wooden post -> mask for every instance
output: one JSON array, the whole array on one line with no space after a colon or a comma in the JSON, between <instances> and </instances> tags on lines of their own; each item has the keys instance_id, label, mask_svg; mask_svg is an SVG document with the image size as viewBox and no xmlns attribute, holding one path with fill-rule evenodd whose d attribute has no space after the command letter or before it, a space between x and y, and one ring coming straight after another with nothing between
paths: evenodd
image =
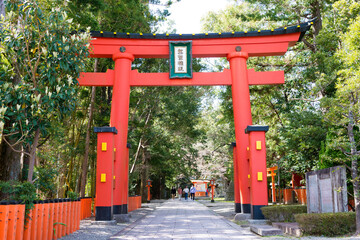
<instances>
[{"instance_id":1,"label":"wooden post","mask_svg":"<svg viewBox=\"0 0 360 240\"><path fill-rule=\"evenodd\" d=\"M111 111L110 122L110 126L116 128L118 132L114 138L116 152L115 153L115 161L116 166L115 170L115 174L116 187L114 193L114 198L113 202L114 207L113 212L115 214L124 214L125 208L124 204L127 204L127 186L125 186L128 176L128 156L127 145L128 123L129 106L130 96L130 80L131 64L135 57L131 54L118 51L111 56L115 63L114 76ZM112 175L108 177L111 178Z\"/></svg>"},{"instance_id":2,"label":"wooden post","mask_svg":"<svg viewBox=\"0 0 360 240\"><path fill-rule=\"evenodd\" d=\"M37 233L36 235L37 231L38 215L39 204L37 202L34 204L34 208L32 210L32 223L30 239L33 240L31 239L36 239Z\"/></svg>"},{"instance_id":3,"label":"wooden post","mask_svg":"<svg viewBox=\"0 0 360 240\"><path fill-rule=\"evenodd\" d=\"M55 201L53 200L49 200L49 215L48 228L49 228L47 232L48 234L46 239L49 240L51 240L53 237L53 231L54 225L53 227L55 212Z\"/></svg>"},{"instance_id":4,"label":"wooden post","mask_svg":"<svg viewBox=\"0 0 360 240\"><path fill-rule=\"evenodd\" d=\"M250 190L247 183L249 172L249 163L247 159L248 136L245 134L244 130L247 126L252 124L250 99L247 64L248 54L247 52L235 52L235 48L233 53L228 54L227 58L230 63L232 82L232 89L233 109L234 115L235 135L237 147L236 152L236 158L240 167L239 169L240 185L240 200L242 213L250 213ZM238 49L241 50L240 46Z\"/></svg>"},{"instance_id":5,"label":"wooden post","mask_svg":"<svg viewBox=\"0 0 360 240\"><path fill-rule=\"evenodd\" d=\"M23 240L24 228L25 209L25 205L23 204L19 204L18 207L17 221L16 234L16 240Z\"/></svg>"},{"instance_id":6,"label":"wooden post","mask_svg":"<svg viewBox=\"0 0 360 240\"><path fill-rule=\"evenodd\" d=\"M147 196L147 202L150 203L151 198L150 191L151 186L152 187L151 183L153 182L149 179L150 180L147 180L148 195Z\"/></svg>"},{"instance_id":7,"label":"wooden post","mask_svg":"<svg viewBox=\"0 0 360 240\"><path fill-rule=\"evenodd\" d=\"M240 187L239 168L239 164L236 157L236 143L234 142L231 144L233 148L233 157L234 175L234 193L235 211L237 213L241 213L241 209L240 192Z\"/></svg>"},{"instance_id":8,"label":"wooden post","mask_svg":"<svg viewBox=\"0 0 360 240\"><path fill-rule=\"evenodd\" d=\"M43 240L47 240L48 238L48 233L49 229L53 229L52 228L49 223L50 221L50 214L51 216L50 209L50 205L49 200L45 200L43 204L43 227L41 232L42 234L42 238Z\"/></svg>"},{"instance_id":9,"label":"wooden post","mask_svg":"<svg viewBox=\"0 0 360 240\"><path fill-rule=\"evenodd\" d=\"M0 205L0 239L6 239L7 237L8 224L9 214L9 207L7 202L1 202Z\"/></svg>"},{"instance_id":10,"label":"wooden post","mask_svg":"<svg viewBox=\"0 0 360 240\"><path fill-rule=\"evenodd\" d=\"M98 134L97 151L97 165L96 188L97 203L96 206L96 221L109 221L113 220L113 193L114 159L115 155L114 148L114 140L118 130L114 127L95 127L94 131ZM77 210L80 212L82 207L79 205Z\"/></svg>"},{"instance_id":11,"label":"wooden post","mask_svg":"<svg viewBox=\"0 0 360 240\"><path fill-rule=\"evenodd\" d=\"M251 217L254 219L264 219L263 215L260 208L268 205L267 180L266 158L266 154L265 133L270 128L267 126L247 126L245 131L249 136L250 170L250 179L251 187L250 185L251 203Z\"/></svg>"},{"instance_id":12,"label":"wooden post","mask_svg":"<svg viewBox=\"0 0 360 240\"><path fill-rule=\"evenodd\" d=\"M18 209L18 205L14 202L13 202L8 205L9 207L8 223L7 236L6 240L15 240L16 235L17 219Z\"/></svg>"}]
</instances>

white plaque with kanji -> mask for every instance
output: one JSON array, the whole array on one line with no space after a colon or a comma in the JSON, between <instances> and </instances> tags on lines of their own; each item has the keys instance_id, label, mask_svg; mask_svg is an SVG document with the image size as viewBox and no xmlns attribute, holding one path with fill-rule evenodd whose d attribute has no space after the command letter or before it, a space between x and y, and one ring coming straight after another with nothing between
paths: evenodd
<instances>
[{"instance_id":1,"label":"white plaque with kanji","mask_svg":"<svg viewBox=\"0 0 360 240\"><path fill-rule=\"evenodd\" d=\"M174 68L175 73L186 73L187 71L187 47L185 46L177 46L179 47L174 47L175 56L174 60L175 70Z\"/></svg>"}]
</instances>

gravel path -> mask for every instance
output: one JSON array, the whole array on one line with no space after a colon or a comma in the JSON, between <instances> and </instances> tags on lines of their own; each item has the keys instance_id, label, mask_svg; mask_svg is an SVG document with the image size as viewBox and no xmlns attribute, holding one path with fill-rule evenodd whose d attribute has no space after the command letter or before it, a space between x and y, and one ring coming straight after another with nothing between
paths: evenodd
<instances>
[{"instance_id":1,"label":"gravel path","mask_svg":"<svg viewBox=\"0 0 360 240\"><path fill-rule=\"evenodd\" d=\"M136 222L155 210L159 206L161 205L163 201L158 201L149 204L143 203L141 208L136 210L129 213L130 219L130 223L119 223L116 225L94 225L90 223L94 221L94 218L82 220L80 224L80 229L72 234L62 237L61 240L107 240L112 236L118 233L126 227L132 224L136 224Z\"/></svg>"},{"instance_id":2,"label":"gravel path","mask_svg":"<svg viewBox=\"0 0 360 240\"><path fill-rule=\"evenodd\" d=\"M216 239L262 239L260 237L251 233L249 227L243 228L233 222L234 214L234 203L217 201L211 204L209 200L198 200L198 202L171 200L166 201L162 200L158 201L155 200L148 204L142 204L142 208L129 213L130 219L130 223L113 225L92 225L91 222L95 219L88 219L81 221L80 230L70 235L60 238L63 240L96 240L119 239ZM325 237L304 237L300 238L284 236L265 237L264 239L273 240L293 240L297 239L306 240L329 240L333 239L346 240L360 240L360 237L329 238Z\"/></svg>"},{"instance_id":3,"label":"gravel path","mask_svg":"<svg viewBox=\"0 0 360 240\"><path fill-rule=\"evenodd\" d=\"M229 239L227 240L240 239L249 240L262 238L249 231L244 229L219 215L215 213L205 206L195 201L189 201L169 200L141 220L123 230L115 236L111 237L111 239L125 239L129 240L146 239L156 239L160 240L179 239L196 239L201 240L205 239L214 240L220 240Z\"/></svg>"}]
</instances>

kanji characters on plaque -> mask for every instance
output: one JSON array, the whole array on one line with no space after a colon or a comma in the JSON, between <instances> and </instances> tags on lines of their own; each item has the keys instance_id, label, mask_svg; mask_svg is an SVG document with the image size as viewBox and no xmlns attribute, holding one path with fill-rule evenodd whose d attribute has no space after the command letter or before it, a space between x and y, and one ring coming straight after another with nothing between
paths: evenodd
<instances>
[{"instance_id":1,"label":"kanji characters on plaque","mask_svg":"<svg viewBox=\"0 0 360 240\"><path fill-rule=\"evenodd\" d=\"M187 54L186 56L187 51L187 47L185 46L177 46L179 47L174 47L175 53L174 63L175 67L174 72L177 73L186 73L187 71Z\"/></svg>"}]
</instances>

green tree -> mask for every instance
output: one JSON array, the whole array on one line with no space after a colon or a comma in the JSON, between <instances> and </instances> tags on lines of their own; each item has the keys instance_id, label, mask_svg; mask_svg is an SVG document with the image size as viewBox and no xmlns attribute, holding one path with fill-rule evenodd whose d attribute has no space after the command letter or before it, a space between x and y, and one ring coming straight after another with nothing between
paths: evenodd
<instances>
[{"instance_id":1,"label":"green tree","mask_svg":"<svg viewBox=\"0 0 360 240\"><path fill-rule=\"evenodd\" d=\"M280 57L269 57L249 58L248 63L248 68L254 68L259 71L285 70L285 84L278 86L251 86L250 89L253 119L254 124L262 124L269 125L270 129L267 135L267 152L268 164L272 165L281 161L288 170L301 173L314 167L321 147L321 141L326 137L326 128L322 121L321 114L313 103L307 99L311 92L311 87L315 80L306 75L299 75L310 68L309 57L313 51L305 46L313 44L311 37L306 36L302 39L305 44L300 43L289 49L287 55ZM205 18L204 28L208 31L245 31L275 28L295 24L301 21L309 20L315 17L321 17L319 10L325 7L316 5L312 6L307 2L288 3L287 1L236 1L236 3L223 11L216 13L211 13ZM225 122L233 122L233 113L231 95L231 88L227 87L221 94L223 114ZM310 31L310 36L318 34L319 21L315 25L315 30ZM296 7L307 13L297 13ZM318 135L311 134L316 130ZM227 62L223 66L228 67Z\"/></svg>"},{"instance_id":2,"label":"green tree","mask_svg":"<svg viewBox=\"0 0 360 240\"><path fill-rule=\"evenodd\" d=\"M336 85L336 94L331 98L324 99L322 103L327 110L327 118L336 128L336 135L329 141L331 147L342 152L344 154L341 162L345 164L349 162L349 167L353 184L354 197L355 201L356 219L356 233L360 235L360 197L359 168L358 163L360 152L358 143L360 138L359 130L360 114L360 63L360 17L357 17L350 25L345 33L341 37L342 43L341 47L337 52L337 56L343 63L343 69L338 72L339 76Z\"/></svg>"},{"instance_id":3,"label":"green tree","mask_svg":"<svg viewBox=\"0 0 360 240\"><path fill-rule=\"evenodd\" d=\"M73 33L79 26L73 23L64 10L64 5L53 6L52 10L44 9L35 1L9 1L6 16L2 22L3 27L0 32L0 52L3 63L0 74L2 80L0 84L1 91L0 100L3 114L1 120L5 122L2 136L0 162L2 166L1 173L3 180L9 180L5 173L10 165L7 154L14 152L21 152L30 158L28 177L29 182L33 182L33 173L36 155L36 151L42 137L46 137L49 133L51 122L61 122L63 118L73 110L75 106L73 100L77 92L77 79L84 66L88 53L89 34L85 32ZM12 158L11 161L20 161L20 157Z\"/></svg>"}]
</instances>

